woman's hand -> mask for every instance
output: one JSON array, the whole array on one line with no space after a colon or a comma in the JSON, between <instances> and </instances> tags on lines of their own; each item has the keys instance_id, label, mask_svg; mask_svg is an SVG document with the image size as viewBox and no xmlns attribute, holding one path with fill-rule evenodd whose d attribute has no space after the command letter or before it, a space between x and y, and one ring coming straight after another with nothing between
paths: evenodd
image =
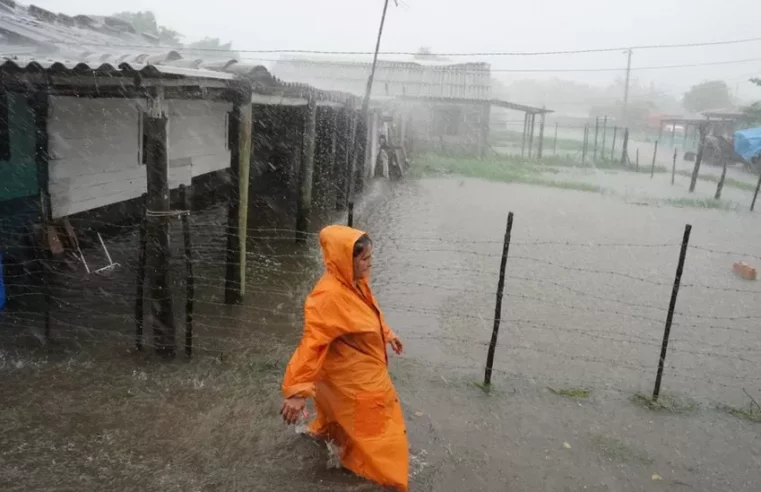
<instances>
[{"instance_id":1,"label":"woman's hand","mask_svg":"<svg viewBox=\"0 0 761 492\"><path fill-rule=\"evenodd\" d=\"M306 411L306 399L299 397L292 397L284 400L280 413L280 414L285 422L290 425L296 424L301 416L308 417L308 413Z\"/></svg>"},{"instance_id":2,"label":"woman's hand","mask_svg":"<svg viewBox=\"0 0 761 492\"><path fill-rule=\"evenodd\" d=\"M403 352L403 345L400 339L395 337L391 339L387 342L391 345L392 350L398 355L401 355Z\"/></svg>"}]
</instances>

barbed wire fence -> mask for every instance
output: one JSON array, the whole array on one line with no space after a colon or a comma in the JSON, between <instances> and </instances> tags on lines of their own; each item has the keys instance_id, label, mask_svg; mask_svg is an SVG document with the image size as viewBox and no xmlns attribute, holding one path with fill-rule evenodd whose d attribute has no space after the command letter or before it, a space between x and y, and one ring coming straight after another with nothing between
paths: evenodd
<instances>
[{"instance_id":1,"label":"barbed wire fence","mask_svg":"<svg viewBox=\"0 0 761 492\"><path fill-rule=\"evenodd\" d=\"M761 260L761 256L691 244L687 232L681 243L576 242L559 240L524 241L509 226L505 241L387 235L378 239L378 255L389 268L379 265L376 279L385 314L397 321L403 339L461 347L462 352L450 359L424 361L426 366L445 374L466 371L472 375L485 370L484 387L516 373L543 378L560 364L599 368L597 375L612 371L627 373L653 383L653 400L659 397L660 381L682 381L704 389L724 388L737 392L761 388L758 364L761 346L757 328L761 309L753 309L761 289L728 273L729 280L712 284L692 280L690 258L699 254L719 259ZM211 209L184 216L171 219L172 292L179 329L172 335L185 345L186 357L218 357L246 350L252 339L282 341L284 332L294 337L302 321L301 302L322 271L315 234L310 233L307 246L294 244L295 229L250 229L247 296L244 304L235 306L224 303L226 247L224 209ZM149 313L152 299L147 288L140 294L137 288L141 264L140 225L120 225L92 220L90 227L105 229L108 254L118 266L98 274L85 272L80 256L70 254L51 259L32 258L5 276L14 298L0 318L3 345L30 338L85 350L93 346L109 351L145 351L158 348L150 336L143 337L140 313ZM685 271L637 274L637 264L618 269L565 263L552 257L560 248L580 250L593 259L619 249L649 251ZM94 239L81 250L94 266L107 263ZM419 256L438 254L464 260L435 265L417 260ZM147 315L143 322L147 336L158 321ZM568 375L560 368L552 379L565 381ZM710 303L715 295L722 309L717 312ZM638 287L651 296L634 294L633 285ZM419 300L427 296L435 299L433 306ZM550 259L538 253L541 248L549 253ZM192 235L192 250L184 249ZM680 295L689 297L689 302L680 302Z\"/></svg>"}]
</instances>

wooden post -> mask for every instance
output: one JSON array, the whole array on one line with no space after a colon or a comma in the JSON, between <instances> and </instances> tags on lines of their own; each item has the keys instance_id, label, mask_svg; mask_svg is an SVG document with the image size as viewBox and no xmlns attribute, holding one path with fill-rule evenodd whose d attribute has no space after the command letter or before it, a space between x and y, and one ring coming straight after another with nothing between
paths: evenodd
<instances>
[{"instance_id":1,"label":"wooden post","mask_svg":"<svg viewBox=\"0 0 761 492\"><path fill-rule=\"evenodd\" d=\"M337 122L336 135L337 144L336 145L337 150L336 197L335 209L338 211L344 210L347 204L349 180L348 176L350 172L351 162L351 143L352 120L348 106L341 109Z\"/></svg>"},{"instance_id":2,"label":"wooden post","mask_svg":"<svg viewBox=\"0 0 761 492\"><path fill-rule=\"evenodd\" d=\"M138 264L136 284L135 318L136 322L136 332L135 343L137 351L142 351L143 347L144 319L144 292L146 268L146 246L147 242L146 235L147 219L146 215L147 201L147 195L143 194L141 202L142 204L142 215L139 227L139 245Z\"/></svg>"},{"instance_id":3,"label":"wooden post","mask_svg":"<svg viewBox=\"0 0 761 492\"><path fill-rule=\"evenodd\" d=\"M699 169L703 158L707 128L705 124L700 124L698 128L699 135L699 139L698 150L696 157L690 184L689 191L690 193L694 192L699 175Z\"/></svg>"},{"instance_id":4,"label":"wooden post","mask_svg":"<svg viewBox=\"0 0 761 492\"><path fill-rule=\"evenodd\" d=\"M613 130L613 134L611 151L610 156L611 161L614 161L615 157L615 151L617 135L618 129L616 125Z\"/></svg>"},{"instance_id":5,"label":"wooden post","mask_svg":"<svg viewBox=\"0 0 761 492\"><path fill-rule=\"evenodd\" d=\"M750 208L750 212L754 211L755 204L760 190L761 190L761 171L759 174L759 178L757 182L757 186L756 186L752 202Z\"/></svg>"},{"instance_id":6,"label":"wooden post","mask_svg":"<svg viewBox=\"0 0 761 492\"><path fill-rule=\"evenodd\" d=\"M558 123L555 123L554 135L553 146L553 154L554 156L557 152L557 148L558 130Z\"/></svg>"},{"instance_id":7,"label":"wooden post","mask_svg":"<svg viewBox=\"0 0 761 492\"><path fill-rule=\"evenodd\" d=\"M593 162L597 163L598 155L598 143L599 129L600 131L599 124L599 116L596 116L595 125L595 129L593 149Z\"/></svg>"},{"instance_id":8,"label":"wooden post","mask_svg":"<svg viewBox=\"0 0 761 492\"><path fill-rule=\"evenodd\" d=\"M602 136L602 140L600 150L600 156L603 161L605 158L606 136L607 138L607 121L608 119L607 114L604 118L603 123Z\"/></svg>"},{"instance_id":9,"label":"wooden post","mask_svg":"<svg viewBox=\"0 0 761 492\"><path fill-rule=\"evenodd\" d=\"M639 148L637 148L636 151L635 169L638 173L639 169Z\"/></svg>"},{"instance_id":10,"label":"wooden post","mask_svg":"<svg viewBox=\"0 0 761 492\"><path fill-rule=\"evenodd\" d=\"M675 183L675 172L677 157L678 152L676 148L674 150L672 166L672 172L671 181L672 187Z\"/></svg>"},{"instance_id":11,"label":"wooden post","mask_svg":"<svg viewBox=\"0 0 761 492\"><path fill-rule=\"evenodd\" d=\"M181 219L182 223L184 246L184 256L186 268L186 275L185 336L185 352L187 357L192 357L194 306L194 280L190 223L190 216L192 208L191 191L184 185L180 185L180 200L185 212Z\"/></svg>"},{"instance_id":12,"label":"wooden post","mask_svg":"<svg viewBox=\"0 0 761 492\"><path fill-rule=\"evenodd\" d=\"M42 277L44 297L44 334L45 340L50 340L51 334L52 282L51 270L52 254L50 250L50 243L47 239L52 226L52 208L49 189L49 158L48 145L49 141L48 126L49 101L47 91L43 89L29 96L28 103L32 111L35 128L34 139L34 155L38 185L43 241L41 256L43 262ZM8 111L8 116L12 118L12 112Z\"/></svg>"},{"instance_id":13,"label":"wooden post","mask_svg":"<svg viewBox=\"0 0 761 492\"><path fill-rule=\"evenodd\" d=\"M170 196L168 176L167 141L167 118L163 110L163 89L158 87L148 101L148 112L145 116L143 125L146 151L147 195L148 241L152 255L151 268L151 304L155 350L160 355L167 358L173 358L176 352L175 323L171 288L172 284L170 267L171 255L169 244L169 226Z\"/></svg>"},{"instance_id":14,"label":"wooden post","mask_svg":"<svg viewBox=\"0 0 761 492\"><path fill-rule=\"evenodd\" d=\"M656 402L659 396L664 367L672 323L679 290L684 267L685 259L692 227L690 224L686 224L683 237L672 293L667 315L664 333L653 394L652 400Z\"/></svg>"},{"instance_id":15,"label":"wooden post","mask_svg":"<svg viewBox=\"0 0 761 492\"><path fill-rule=\"evenodd\" d=\"M316 132L316 101L314 95L310 94L305 109L305 115L303 136L301 152L301 165L299 175L299 198L297 207L296 224L296 242L306 242L312 206L312 193L314 174L315 144Z\"/></svg>"},{"instance_id":16,"label":"wooden post","mask_svg":"<svg viewBox=\"0 0 761 492\"><path fill-rule=\"evenodd\" d=\"M581 163L584 164L586 159L587 150L589 134L589 129L588 125L585 125L584 130L583 143L582 154L582 158Z\"/></svg>"},{"instance_id":17,"label":"wooden post","mask_svg":"<svg viewBox=\"0 0 761 492\"><path fill-rule=\"evenodd\" d=\"M623 167L629 164L628 151L629 133L629 129L625 127L624 132L622 147L622 152L620 164Z\"/></svg>"},{"instance_id":18,"label":"wooden post","mask_svg":"<svg viewBox=\"0 0 761 492\"><path fill-rule=\"evenodd\" d=\"M529 132L528 155L528 159L531 159L533 155L534 133L535 133L535 116L536 116L533 112L530 116L530 128Z\"/></svg>"},{"instance_id":19,"label":"wooden post","mask_svg":"<svg viewBox=\"0 0 761 492\"><path fill-rule=\"evenodd\" d=\"M654 171L656 162L658 146L659 142L657 139L654 146L653 158L652 156L651 173L651 180L654 176Z\"/></svg>"},{"instance_id":20,"label":"wooden post","mask_svg":"<svg viewBox=\"0 0 761 492\"><path fill-rule=\"evenodd\" d=\"M524 113L524 122L522 138L521 147L521 158L523 159L525 156L525 152L528 133L528 125L529 113Z\"/></svg>"},{"instance_id":21,"label":"wooden post","mask_svg":"<svg viewBox=\"0 0 761 492\"><path fill-rule=\"evenodd\" d=\"M341 110L335 107L332 111L331 125L329 137L330 139L330 175L328 188L332 193L325 202L327 204L326 209L332 204L338 203L339 189L340 161L338 147L338 128Z\"/></svg>"},{"instance_id":22,"label":"wooden post","mask_svg":"<svg viewBox=\"0 0 761 492\"><path fill-rule=\"evenodd\" d=\"M489 145L490 119L490 102L483 105L481 113L481 126L480 124L481 136L480 141L481 143L480 156L482 159L486 157L486 152Z\"/></svg>"},{"instance_id":23,"label":"wooden post","mask_svg":"<svg viewBox=\"0 0 761 492\"><path fill-rule=\"evenodd\" d=\"M542 159L544 143L544 138L546 118L546 113L542 112L540 116L540 124L539 137L537 154L537 158L540 160Z\"/></svg>"},{"instance_id":24,"label":"wooden post","mask_svg":"<svg viewBox=\"0 0 761 492\"><path fill-rule=\"evenodd\" d=\"M484 379L483 388L486 392L490 389L494 358L498 337L502 313L502 302L504 295L504 289L506 269L506 264L508 256L513 220L513 213L509 211L503 246L497 290L496 299L493 329L492 335L488 351Z\"/></svg>"},{"instance_id":25,"label":"wooden post","mask_svg":"<svg viewBox=\"0 0 761 492\"><path fill-rule=\"evenodd\" d=\"M717 184L717 187L714 198L716 200L720 200L726 176L727 168L727 159L722 152L721 156L722 162L722 172L719 180Z\"/></svg>"},{"instance_id":26,"label":"wooden post","mask_svg":"<svg viewBox=\"0 0 761 492\"><path fill-rule=\"evenodd\" d=\"M232 112L229 119L229 134L231 138L230 193L228 211L225 293L225 304L240 304L245 293L246 271L246 251L248 223L248 201L252 138L252 115L251 88L246 84L242 83L235 88Z\"/></svg>"}]
</instances>

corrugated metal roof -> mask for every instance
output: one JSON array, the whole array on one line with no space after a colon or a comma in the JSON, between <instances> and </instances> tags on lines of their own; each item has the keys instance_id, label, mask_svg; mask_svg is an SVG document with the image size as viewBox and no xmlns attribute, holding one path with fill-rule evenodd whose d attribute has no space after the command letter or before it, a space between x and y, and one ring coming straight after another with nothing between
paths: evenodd
<instances>
[{"instance_id":1,"label":"corrugated metal roof","mask_svg":"<svg viewBox=\"0 0 761 492\"><path fill-rule=\"evenodd\" d=\"M285 83L272 75L265 66L245 63L217 54L215 59L205 60L196 58L197 54L191 53L192 58L185 58L170 46L161 46L155 37L139 33L127 22L115 18L83 15L71 17L53 13L33 6L27 7L19 5L12 7L0 2L0 70L8 72L28 71L81 74L103 73L120 74L138 73L146 77L197 78L229 81L242 77L251 83L255 91L265 94L293 97L315 97L320 100L347 103L357 102L353 95L336 91L330 86L323 90L298 83Z\"/></svg>"},{"instance_id":2,"label":"corrugated metal roof","mask_svg":"<svg viewBox=\"0 0 761 492\"><path fill-rule=\"evenodd\" d=\"M377 64L372 93L372 98L408 96L414 97L483 100L491 100L491 76L490 65L486 63L439 64L433 65L410 62L381 61ZM286 81L305 83L319 88L337 90L363 96L372 64L360 62L320 60L297 58L284 58L275 63L272 69L274 75Z\"/></svg>"},{"instance_id":3,"label":"corrugated metal roof","mask_svg":"<svg viewBox=\"0 0 761 492\"><path fill-rule=\"evenodd\" d=\"M136 73L149 77L156 77L164 75L178 77L198 78L220 80L236 80L235 74L199 68L189 68L162 63L157 64L128 62L117 63L113 60L105 61L89 61L59 60L47 58L13 57L13 58L4 57L0 63L0 70L7 71L19 71L63 73L89 73L115 74L120 72L125 74Z\"/></svg>"}]
</instances>

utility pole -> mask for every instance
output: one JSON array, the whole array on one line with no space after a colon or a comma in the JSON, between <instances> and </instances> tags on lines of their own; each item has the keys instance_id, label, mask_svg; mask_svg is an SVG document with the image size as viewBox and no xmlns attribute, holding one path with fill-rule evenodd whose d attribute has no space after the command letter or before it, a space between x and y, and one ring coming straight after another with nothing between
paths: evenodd
<instances>
[{"instance_id":1,"label":"utility pole","mask_svg":"<svg viewBox=\"0 0 761 492\"><path fill-rule=\"evenodd\" d=\"M632 49L628 49L625 53L627 53L627 66L626 71L624 92L623 101L623 118L625 127L628 128L629 127L628 116L628 101L629 97L630 77L631 73Z\"/></svg>"},{"instance_id":2,"label":"utility pole","mask_svg":"<svg viewBox=\"0 0 761 492\"><path fill-rule=\"evenodd\" d=\"M384 5L377 38L371 70L368 80L362 106L360 117L363 121L368 122L369 105L374 77L376 69L381 40L384 27L389 0L384 0ZM354 183L354 174L357 167L357 162L358 156L356 150L357 145L356 142L357 122L355 122L352 129L354 145L351 169L351 174L349 188L349 201L353 201Z\"/></svg>"}]
</instances>

